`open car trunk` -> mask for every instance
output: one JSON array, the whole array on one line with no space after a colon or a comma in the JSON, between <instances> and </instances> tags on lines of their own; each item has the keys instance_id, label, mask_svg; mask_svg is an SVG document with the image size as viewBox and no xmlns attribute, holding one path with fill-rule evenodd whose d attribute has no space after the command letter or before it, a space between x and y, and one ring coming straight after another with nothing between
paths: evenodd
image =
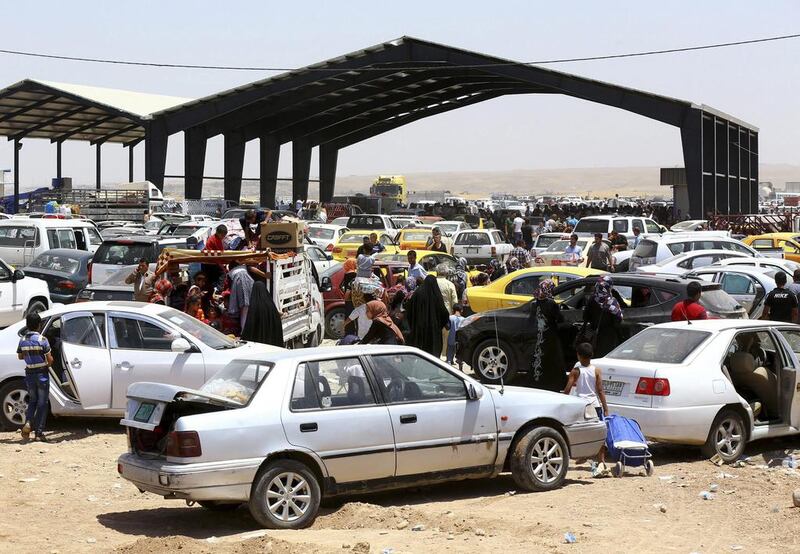
<instances>
[{"instance_id":1,"label":"open car trunk","mask_svg":"<svg viewBox=\"0 0 800 554\"><path fill-rule=\"evenodd\" d=\"M167 436L174 428L176 420L184 416L241 408L243 405L233 400L220 396L178 386L143 382L131 384L128 391L128 399L125 416L120 423L127 428L130 447L136 454L165 457Z\"/></svg>"}]
</instances>

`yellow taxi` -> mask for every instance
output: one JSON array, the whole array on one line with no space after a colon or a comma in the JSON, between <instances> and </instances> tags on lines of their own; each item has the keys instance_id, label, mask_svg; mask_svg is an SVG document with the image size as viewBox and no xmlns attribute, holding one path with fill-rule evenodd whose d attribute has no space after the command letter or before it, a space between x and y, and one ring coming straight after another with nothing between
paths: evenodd
<instances>
[{"instance_id":1,"label":"yellow taxi","mask_svg":"<svg viewBox=\"0 0 800 554\"><path fill-rule=\"evenodd\" d=\"M334 260L342 262L348 258L355 258L358 249L363 243L363 239L373 233L378 234L378 242L385 246L385 252L390 254L397 252L398 248L390 235L382 231L358 230L345 232L335 244L331 253Z\"/></svg>"},{"instance_id":2,"label":"yellow taxi","mask_svg":"<svg viewBox=\"0 0 800 554\"><path fill-rule=\"evenodd\" d=\"M510 308L529 302L543 279L552 279L556 286L572 280L607 273L603 271L589 268L563 266L542 266L522 269L508 274L485 286L469 288L466 294L468 306L476 313L495 309Z\"/></svg>"},{"instance_id":3,"label":"yellow taxi","mask_svg":"<svg viewBox=\"0 0 800 554\"><path fill-rule=\"evenodd\" d=\"M759 235L753 235L743 238L742 242L750 246L757 251L771 249L782 249L784 254L784 258L796 262L800 262L800 234L788 232L778 232Z\"/></svg>"},{"instance_id":4,"label":"yellow taxi","mask_svg":"<svg viewBox=\"0 0 800 554\"><path fill-rule=\"evenodd\" d=\"M400 230L397 236L397 243L400 249L405 251L410 250L425 250L428 241L432 236L432 230L433 226L427 225L425 226L416 226L412 228L404 228Z\"/></svg>"}]
</instances>

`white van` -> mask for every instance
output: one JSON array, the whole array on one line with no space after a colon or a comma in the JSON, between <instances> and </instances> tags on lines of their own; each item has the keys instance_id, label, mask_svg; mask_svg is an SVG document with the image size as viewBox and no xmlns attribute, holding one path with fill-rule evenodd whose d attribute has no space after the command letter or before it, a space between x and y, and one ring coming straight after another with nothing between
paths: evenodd
<instances>
[{"instance_id":1,"label":"white van","mask_svg":"<svg viewBox=\"0 0 800 554\"><path fill-rule=\"evenodd\" d=\"M79 219L21 218L14 218L6 220L0 220L0 257L9 264L18 267L27 265L40 254L54 248L63 248L85 250L94 253L102 243L103 239L96 227L91 221Z\"/></svg>"}]
</instances>

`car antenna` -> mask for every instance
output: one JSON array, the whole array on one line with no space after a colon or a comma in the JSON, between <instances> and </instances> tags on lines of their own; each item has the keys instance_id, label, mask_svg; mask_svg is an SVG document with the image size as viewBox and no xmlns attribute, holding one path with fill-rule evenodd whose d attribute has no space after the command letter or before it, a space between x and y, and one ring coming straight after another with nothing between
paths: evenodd
<instances>
[{"instance_id":1,"label":"car antenna","mask_svg":"<svg viewBox=\"0 0 800 554\"><path fill-rule=\"evenodd\" d=\"M496 342L498 350L500 350L499 337L498 329L497 324L497 315L495 312L493 319L494 323L494 327L496 338ZM504 393L504 383L503 374L501 371L500 376L500 388L499 392L502 396ZM507 358L509 361L510 363L510 358Z\"/></svg>"}]
</instances>

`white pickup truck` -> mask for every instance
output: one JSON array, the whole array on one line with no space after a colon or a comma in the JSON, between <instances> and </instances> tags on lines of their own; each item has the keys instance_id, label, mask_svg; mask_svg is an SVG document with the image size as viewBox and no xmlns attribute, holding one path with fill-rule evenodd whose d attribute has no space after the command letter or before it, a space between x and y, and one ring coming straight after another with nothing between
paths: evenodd
<instances>
[{"instance_id":1,"label":"white pickup truck","mask_svg":"<svg viewBox=\"0 0 800 554\"><path fill-rule=\"evenodd\" d=\"M317 284L317 272L313 268L313 263L304 253L290 258L273 260L268 261L269 288L272 292L273 300L282 317L284 343L288 348L315 347L320 344L324 335L324 304L320 289L330 288L330 279L325 277L326 282Z\"/></svg>"},{"instance_id":2,"label":"white pickup truck","mask_svg":"<svg viewBox=\"0 0 800 554\"><path fill-rule=\"evenodd\" d=\"M18 322L25 317L28 313L44 311L50 307L50 300L48 286L46 282L42 280L25 276L21 269L14 270L0 259L0 327L4 328Z\"/></svg>"}]
</instances>

